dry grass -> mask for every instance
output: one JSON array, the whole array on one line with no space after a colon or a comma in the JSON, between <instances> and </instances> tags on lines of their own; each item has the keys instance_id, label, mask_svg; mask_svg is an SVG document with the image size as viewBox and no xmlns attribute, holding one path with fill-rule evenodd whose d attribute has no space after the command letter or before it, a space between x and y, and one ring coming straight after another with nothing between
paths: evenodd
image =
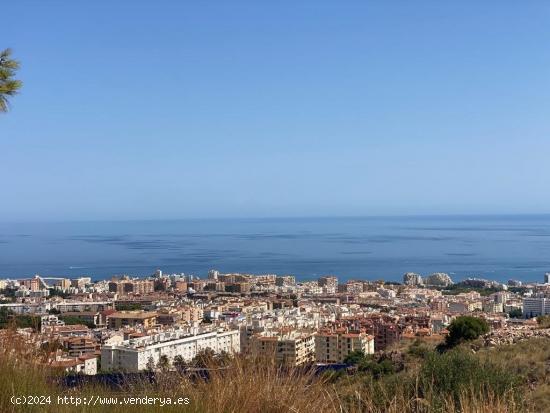
<instances>
[{"instance_id":1,"label":"dry grass","mask_svg":"<svg viewBox=\"0 0 550 413\"><path fill-rule=\"evenodd\" d=\"M511 391L499 395L473 388L461 392L458 400L450 395L436 394L421 388L418 367L378 380L373 380L365 376L345 376L338 379L315 375L312 371L279 369L271 363L253 361L237 358L231 362L228 369L211 371L209 381L184 377L176 377L172 374L159 375L157 383L142 382L129 385L119 391L99 386L86 385L79 389L66 389L53 384L51 380L51 370L31 363L32 357L41 356L38 349L12 340L9 345L3 345L0 349L0 412L44 412L48 413L87 412L197 412L256 412L277 413L281 412L348 413L368 412L377 413L433 413L438 412L461 413L511 413L543 411L547 406L550 387L546 381L539 381L547 367L541 367L540 361L547 361L550 354L549 340L532 345L524 344L504 349L501 353L493 350L480 352L480 357L508 366L515 363L519 375L535 366L539 386L530 393L531 408L528 400L518 399L517 392ZM93 395L134 397L153 396L188 397L191 401L188 406L120 406L104 407L50 405L33 407L15 406L9 402L12 394L21 395L49 395L56 399L58 395L76 395L89 398ZM529 348L535 348L531 353L523 352Z\"/></svg>"}]
</instances>

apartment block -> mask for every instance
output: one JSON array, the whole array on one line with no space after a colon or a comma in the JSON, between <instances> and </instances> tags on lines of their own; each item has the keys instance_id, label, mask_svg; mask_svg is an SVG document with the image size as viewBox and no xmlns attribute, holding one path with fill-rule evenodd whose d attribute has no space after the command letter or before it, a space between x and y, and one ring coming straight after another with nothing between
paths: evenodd
<instances>
[{"instance_id":1,"label":"apartment block","mask_svg":"<svg viewBox=\"0 0 550 413\"><path fill-rule=\"evenodd\" d=\"M323 276L318 279L318 283L319 287L323 288L324 292L330 293L334 293L337 292L338 288L338 278L334 276Z\"/></svg>"},{"instance_id":2,"label":"apartment block","mask_svg":"<svg viewBox=\"0 0 550 413\"><path fill-rule=\"evenodd\" d=\"M155 312L133 311L120 311L111 314L107 316L107 324L110 329L119 329L125 327L130 327L141 326L146 329L153 327L156 323L157 315Z\"/></svg>"},{"instance_id":3,"label":"apartment block","mask_svg":"<svg viewBox=\"0 0 550 413\"><path fill-rule=\"evenodd\" d=\"M119 295L136 294L142 294L140 295L148 294L154 292L154 281L150 280L134 280L125 279L121 280L114 280L108 283L109 292L116 293Z\"/></svg>"},{"instance_id":4,"label":"apartment block","mask_svg":"<svg viewBox=\"0 0 550 413\"><path fill-rule=\"evenodd\" d=\"M239 352L240 346L238 329L228 331L204 332L196 335L180 332L169 332L127 340L119 344L103 346L101 353L101 363L102 369L119 371L136 372L145 370L150 362L157 365L161 357L165 356L171 365L176 356L182 356L184 360L191 361L201 350L210 349L217 353L226 352L231 354Z\"/></svg>"},{"instance_id":5,"label":"apartment block","mask_svg":"<svg viewBox=\"0 0 550 413\"><path fill-rule=\"evenodd\" d=\"M264 333L251 337L250 342L250 350L253 355L260 358L274 359L278 365L291 366L298 366L309 363L314 362L315 358L315 341L314 334L310 333L303 333L294 331L280 334L272 332L268 333Z\"/></svg>"},{"instance_id":6,"label":"apartment block","mask_svg":"<svg viewBox=\"0 0 550 413\"><path fill-rule=\"evenodd\" d=\"M363 332L349 332L346 330L338 330L336 331L320 331L315 337L315 357L317 362L326 363L342 363L348 354L357 351L361 351L365 354L374 354L374 337Z\"/></svg>"},{"instance_id":7,"label":"apartment block","mask_svg":"<svg viewBox=\"0 0 550 413\"><path fill-rule=\"evenodd\" d=\"M523 313L526 318L539 317L537 316L550 314L550 298L544 297L527 297L523 299Z\"/></svg>"}]
</instances>

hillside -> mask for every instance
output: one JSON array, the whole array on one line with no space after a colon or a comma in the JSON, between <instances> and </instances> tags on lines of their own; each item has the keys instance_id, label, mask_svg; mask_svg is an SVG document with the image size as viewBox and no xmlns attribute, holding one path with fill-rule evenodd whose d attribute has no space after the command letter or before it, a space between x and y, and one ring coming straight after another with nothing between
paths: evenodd
<instances>
[{"instance_id":1,"label":"hillside","mask_svg":"<svg viewBox=\"0 0 550 413\"><path fill-rule=\"evenodd\" d=\"M154 384L146 380L130 383L117 389L96 385L84 385L79 388L67 389L56 384L50 369L30 362L32 349L16 346L17 351L3 351L0 356L0 411L5 412L197 412L385 412L533 412L550 411L550 381L547 376L550 365L550 339L536 338L519 343L474 351L475 343L462 346L442 354L435 352L431 345L417 341L401 352L396 351L360 362L353 370L319 374L302 370L282 370L269 363L236 358L230 361L228 368L210 371L208 380L183 374L158 373ZM177 405L121 405L123 397L145 397L189 398L189 404ZM118 397L116 406L61 405L57 403L58 396L79 397L98 402L95 397L107 398ZM10 400L12 395L50 396L51 403L30 406L13 405Z\"/></svg>"}]
</instances>

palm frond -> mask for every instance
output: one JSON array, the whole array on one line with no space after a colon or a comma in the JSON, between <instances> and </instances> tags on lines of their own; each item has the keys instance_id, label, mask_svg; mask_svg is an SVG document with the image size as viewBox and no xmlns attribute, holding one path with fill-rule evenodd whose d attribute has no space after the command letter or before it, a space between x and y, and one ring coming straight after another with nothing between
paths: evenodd
<instances>
[{"instance_id":1,"label":"palm frond","mask_svg":"<svg viewBox=\"0 0 550 413\"><path fill-rule=\"evenodd\" d=\"M16 72L20 67L19 62L11 58L12 50L8 48L0 52L0 112L7 112L9 105L8 98L16 95L22 86L22 82L20 80L14 79Z\"/></svg>"}]
</instances>

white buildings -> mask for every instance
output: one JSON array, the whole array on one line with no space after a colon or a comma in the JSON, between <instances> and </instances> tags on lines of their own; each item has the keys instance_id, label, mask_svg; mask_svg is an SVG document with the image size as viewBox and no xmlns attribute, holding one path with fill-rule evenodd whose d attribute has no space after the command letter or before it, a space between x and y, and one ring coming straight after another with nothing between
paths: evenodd
<instances>
[{"instance_id":1,"label":"white buildings","mask_svg":"<svg viewBox=\"0 0 550 413\"><path fill-rule=\"evenodd\" d=\"M97 358L92 355L85 355L80 357L70 358L63 358L57 359L53 361L49 364L50 367L64 370L67 373L78 373L88 375L93 375L97 374Z\"/></svg>"},{"instance_id":2,"label":"white buildings","mask_svg":"<svg viewBox=\"0 0 550 413\"><path fill-rule=\"evenodd\" d=\"M60 326L65 325L65 322L58 319L59 318L55 315L51 315L47 314L49 315L42 315L41 318L41 328L43 328L47 326Z\"/></svg>"},{"instance_id":3,"label":"white buildings","mask_svg":"<svg viewBox=\"0 0 550 413\"><path fill-rule=\"evenodd\" d=\"M288 275L284 275L286 276L277 276L276 280L275 281L275 285L279 287L290 287L295 286L296 282L296 280L294 276Z\"/></svg>"},{"instance_id":4,"label":"white buildings","mask_svg":"<svg viewBox=\"0 0 550 413\"><path fill-rule=\"evenodd\" d=\"M337 292L338 288L338 278L334 276L323 276L318 279L318 286L322 288L324 293L331 294L333 294Z\"/></svg>"},{"instance_id":5,"label":"white buildings","mask_svg":"<svg viewBox=\"0 0 550 413\"><path fill-rule=\"evenodd\" d=\"M434 286L439 286L446 287L452 284L453 284L453 282L449 275L445 273L433 273L424 279L424 281L425 285Z\"/></svg>"},{"instance_id":6,"label":"white buildings","mask_svg":"<svg viewBox=\"0 0 550 413\"><path fill-rule=\"evenodd\" d=\"M60 313L71 312L99 312L111 309L114 309L114 303L111 301L80 301L66 300L62 302L56 304L57 309Z\"/></svg>"},{"instance_id":7,"label":"white buildings","mask_svg":"<svg viewBox=\"0 0 550 413\"><path fill-rule=\"evenodd\" d=\"M421 275L416 273L408 272L404 274L403 278L403 282L405 285L414 286L423 285L423 280Z\"/></svg>"},{"instance_id":8,"label":"white buildings","mask_svg":"<svg viewBox=\"0 0 550 413\"><path fill-rule=\"evenodd\" d=\"M7 310L11 311L16 314L46 314L52 307L51 302L47 302L35 303L14 303L0 304L0 308L4 308Z\"/></svg>"},{"instance_id":9,"label":"white buildings","mask_svg":"<svg viewBox=\"0 0 550 413\"><path fill-rule=\"evenodd\" d=\"M378 290L377 288L377 293L382 297L388 299L392 299L396 297L396 291L392 290L393 289L380 288Z\"/></svg>"},{"instance_id":10,"label":"white buildings","mask_svg":"<svg viewBox=\"0 0 550 413\"><path fill-rule=\"evenodd\" d=\"M550 314L550 298L544 297L525 297L523 300L523 313L525 318L529 318L536 317L540 315L545 315Z\"/></svg>"},{"instance_id":11,"label":"white buildings","mask_svg":"<svg viewBox=\"0 0 550 413\"><path fill-rule=\"evenodd\" d=\"M206 332L193 335L188 333L178 332L168 332L124 341L117 345L106 345L102 348L101 357L101 365L103 370L118 370L130 372L144 371L151 360L156 366L162 356L166 356L171 365L177 355L182 356L185 361L190 361L202 350L209 348L218 353L224 352L231 353L237 353L240 349L240 336L238 330Z\"/></svg>"}]
</instances>

